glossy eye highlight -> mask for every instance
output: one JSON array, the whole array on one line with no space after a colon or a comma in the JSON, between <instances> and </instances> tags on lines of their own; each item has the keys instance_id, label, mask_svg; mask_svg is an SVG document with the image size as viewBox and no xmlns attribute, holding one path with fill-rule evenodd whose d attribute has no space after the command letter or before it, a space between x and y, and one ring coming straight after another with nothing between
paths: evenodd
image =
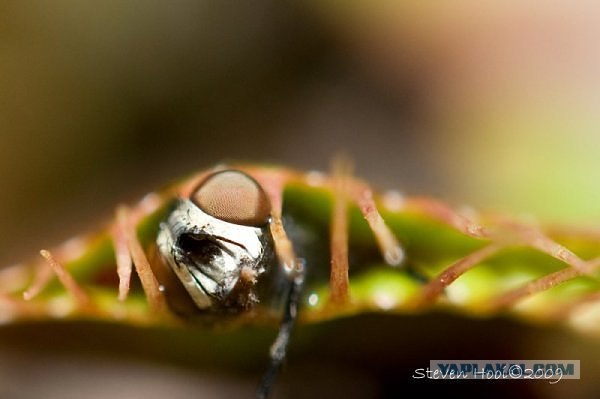
<instances>
[{"instance_id":1,"label":"glossy eye highlight","mask_svg":"<svg viewBox=\"0 0 600 399\"><path fill-rule=\"evenodd\" d=\"M271 210L270 202L265 192L254 179L242 172L233 170L229 170L215 173L202 182L192 194L190 200L203 211L209 215L226 222L249 226L263 226L268 222Z\"/></svg>"}]
</instances>

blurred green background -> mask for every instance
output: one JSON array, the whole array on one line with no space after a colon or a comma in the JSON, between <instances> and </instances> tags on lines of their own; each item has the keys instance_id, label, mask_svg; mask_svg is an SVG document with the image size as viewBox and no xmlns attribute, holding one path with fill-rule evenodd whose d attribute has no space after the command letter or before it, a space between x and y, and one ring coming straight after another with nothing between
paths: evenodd
<instances>
[{"instance_id":1,"label":"blurred green background","mask_svg":"<svg viewBox=\"0 0 600 399\"><path fill-rule=\"evenodd\" d=\"M5 1L0 4L0 241L0 265L25 260L42 247L52 246L111 217L116 203L134 200L178 176L223 161L273 162L306 169L326 169L333 155L343 149L355 159L357 172L380 188L397 188L408 194L430 194L459 206L537 216L542 220L594 226L600 215L600 73L600 5L593 2L500 2L336 1L280 2L264 0L249 2L191 1L112 1L86 2L60 1Z\"/></svg>"}]
</instances>

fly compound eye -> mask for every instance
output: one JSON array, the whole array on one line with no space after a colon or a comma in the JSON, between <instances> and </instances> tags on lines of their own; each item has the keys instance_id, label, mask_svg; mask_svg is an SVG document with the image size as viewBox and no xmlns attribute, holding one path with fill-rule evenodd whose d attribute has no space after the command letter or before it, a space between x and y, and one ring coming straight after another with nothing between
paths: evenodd
<instances>
[{"instance_id":1,"label":"fly compound eye","mask_svg":"<svg viewBox=\"0 0 600 399\"><path fill-rule=\"evenodd\" d=\"M271 211L270 201L261 186L251 177L241 171L229 170L215 173L202 182L191 195L191 201L207 214L220 220L240 225L259 227L264 225L268 222Z\"/></svg>"},{"instance_id":2,"label":"fly compound eye","mask_svg":"<svg viewBox=\"0 0 600 399\"><path fill-rule=\"evenodd\" d=\"M258 293L260 276L271 266L273 258L273 243L268 224L271 208L269 199L259 184L249 176L239 171L229 170L211 174L186 198L178 198L167 217L161 224L157 238L157 246L162 259L171 270L173 275L187 292L198 310L217 311L225 309L229 311L246 309L260 301Z\"/></svg>"}]
</instances>

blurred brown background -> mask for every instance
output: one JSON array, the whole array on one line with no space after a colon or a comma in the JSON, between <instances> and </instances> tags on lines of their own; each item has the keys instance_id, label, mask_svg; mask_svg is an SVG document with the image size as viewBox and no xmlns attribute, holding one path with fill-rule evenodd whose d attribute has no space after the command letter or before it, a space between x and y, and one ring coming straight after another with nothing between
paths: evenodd
<instances>
[{"instance_id":1,"label":"blurred brown background","mask_svg":"<svg viewBox=\"0 0 600 399\"><path fill-rule=\"evenodd\" d=\"M116 203L133 200L180 175L225 160L269 162L309 169L326 169L332 156L342 149L353 156L358 173L381 188L398 188L409 194L429 194L478 208L538 215L541 219L594 225L600 216L600 131L600 48L600 6L592 2L482 3L470 0L442 4L425 2L310 1L302 4L261 0L250 2L190 1L62 2L10 1L0 3L0 237L0 265L17 262L111 217Z\"/></svg>"}]
</instances>

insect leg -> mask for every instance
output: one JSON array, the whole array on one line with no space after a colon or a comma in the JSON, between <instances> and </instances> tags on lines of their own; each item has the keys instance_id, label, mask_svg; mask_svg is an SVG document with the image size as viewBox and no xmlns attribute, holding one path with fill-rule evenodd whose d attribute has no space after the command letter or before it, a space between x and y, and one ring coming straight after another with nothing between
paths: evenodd
<instances>
[{"instance_id":1,"label":"insect leg","mask_svg":"<svg viewBox=\"0 0 600 399\"><path fill-rule=\"evenodd\" d=\"M262 399L267 398L282 364L285 359L290 338L298 313L298 308L300 301L300 297L304 283L304 267L301 266L298 273L293 277L287 295L283 317L280 326L277 336L270 349L270 359L268 368L262 379L257 392L257 398Z\"/></svg>"},{"instance_id":2,"label":"insect leg","mask_svg":"<svg viewBox=\"0 0 600 399\"><path fill-rule=\"evenodd\" d=\"M330 245L331 257L330 288L331 292L330 301L334 304L342 304L348 301L349 274L348 253L348 218L347 209L349 185L352 167L350 162L344 158L338 158L333 161L332 176L332 182L334 197L331 224L331 234Z\"/></svg>"},{"instance_id":3,"label":"insect leg","mask_svg":"<svg viewBox=\"0 0 600 399\"><path fill-rule=\"evenodd\" d=\"M271 204L271 217L270 228L278 261L289 281L289 287L287 292L284 312L277 336L270 350L270 359L268 368L262 379L257 392L257 398L263 399L267 398L277 374L286 356L287 349L292 331L297 318L301 292L304 284L305 276L305 270L303 262L296 257L292 244L285 231L282 221L282 205L283 187L290 177L285 171L253 169L255 170L245 170L258 181L269 197Z\"/></svg>"},{"instance_id":4,"label":"insect leg","mask_svg":"<svg viewBox=\"0 0 600 399\"><path fill-rule=\"evenodd\" d=\"M121 226L129 252L137 273L139 277L150 306L154 311L162 312L166 312L166 302L160 290L158 282L152 271L149 261L140 242L137 237L137 232L135 226L135 220L131 216L129 209L125 206L121 206L117 211L119 216L117 219Z\"/></svg>"}]
</instances>

